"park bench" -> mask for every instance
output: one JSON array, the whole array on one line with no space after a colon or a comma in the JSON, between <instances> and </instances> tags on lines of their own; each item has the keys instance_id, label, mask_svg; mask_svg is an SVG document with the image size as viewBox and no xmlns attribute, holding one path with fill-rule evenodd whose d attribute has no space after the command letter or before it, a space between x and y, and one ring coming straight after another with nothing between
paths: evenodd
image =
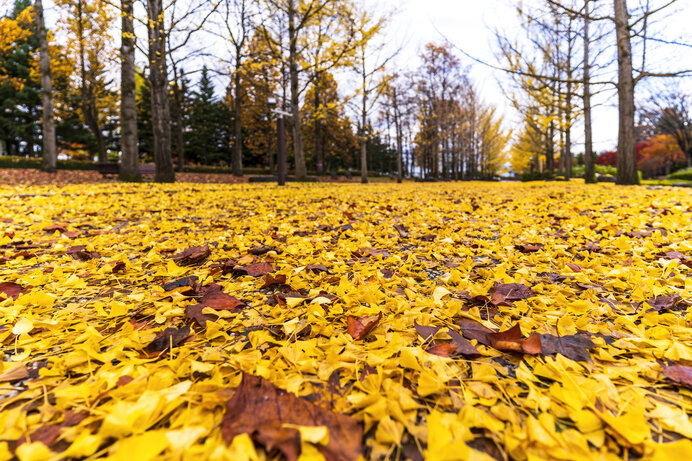
<instances>
[{"instance_id":1,"label":"park bench","mask_svg":"<svg viewBox=\"0 0 692 461\"><path fill-rule=\"evenodd\" d=\"M119 163L107 162L109 163L98 163L97 168L98 172L104 177L113 176L119 175L120 165ZM141 175L154 175L156 171L155 165L144 164L139 166L139 170Z\"/></svg>"}]
</instances>

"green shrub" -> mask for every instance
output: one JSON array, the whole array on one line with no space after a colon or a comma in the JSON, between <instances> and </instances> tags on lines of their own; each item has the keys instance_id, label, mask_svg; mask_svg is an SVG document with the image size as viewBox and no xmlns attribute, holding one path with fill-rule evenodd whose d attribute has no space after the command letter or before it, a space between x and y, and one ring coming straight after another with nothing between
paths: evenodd
<instances>
[{"instance_id":1,"label":"green shrub","mask_svg":"<svg viewBox=\"0 0 692 461\"><path fill-rule=\"evenodd\" d=\"M680 180L688 181L692 181L692 168L686 168L688 169L679 170L667 176L667 179Z\"/></svg>"},{"instance_id":2,"label":"green shrub","mask_svg":"<svg viewBox=\"0 0 692 461\"><path fill-rule=\"evenodd\" d=\"M0 156L0 168L17 169L39 169L42 165L42 158L30 158L10 156ZM97 164L93 162L89 162L72 160L57 160L57 168L65 170L97 170Z\"/></svg>"}]
</instances>

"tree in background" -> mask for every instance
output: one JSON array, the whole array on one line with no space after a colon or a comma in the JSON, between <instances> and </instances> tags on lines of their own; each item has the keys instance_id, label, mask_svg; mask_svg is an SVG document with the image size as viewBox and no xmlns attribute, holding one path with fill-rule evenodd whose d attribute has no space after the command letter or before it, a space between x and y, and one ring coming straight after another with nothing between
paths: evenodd
<instances>
[{"instance_id":1,"label":"tree in background","mask_svg":"<svg viewBox=\"0 0 692 461\"><path fill-rule=\"evenodd\" d=\"M39 47L41 86L41 97L43 109L42 120L42 137L43 149L42 153L43 157L42 169L47 172L55 172L57 165L57 144L54 114L51 73L50 58L48 40L48 36L45 24L43 5L41 0L36 0L35 5L35 9L37 33Z\"/></svg>"},{"instance_id":2,"label":"tree in background","mask_svg":"<svg viewBox=\"0 0 692 461\"><path fill-rule=\"evenodd\" d=\"M153 154L156 167L155 181L160 182L175 182L175 175L173 167L171 144L171 138L170 115L168 93L168 78L166 52L166 33L164 13L162 0L146 0L148 20L147 22L148 42L149 78L151 95L151 116L153 131Z\"/></svg>"},{"instance_id":3,"label":"tree in background","mask_svg":"<svg viewBox=\"0 0 692 461\"><path fill-rule=\"evenodd\" d=\"M120 52L121 64L121 95L120 110L121 144L122 151L120 173L120 180L137 181L141 179L139 168L139 155L137 129L136 75L135 58L135 46L133 0L121 0L121 48Z\"/></svg>"},{"instance_id":4,"label":"tree in background","mask_svg":"<svg viewBox=\"0 0 692 461\"><path fill-rule=\"evenodd\" d=\"M214 95L214 86L209 76L209 72L205 65L202 70L198 88L191 101L189 119L189 129L186 134L188 156L200 164L211 164L230 163L231 157L230 121L231 115L227 105L223 102L216 99Z\"/></svg>"},{"instance_id":5,"label":"tree in background","mask_svg":"<svg viewBox=\"0 0 692 461\"><path fill-rule=\"evenodd\" d=\"M303 119L302 126L305 133L305 146L306 160L314 163L324 162L324 171L332 171L349 168L353 163L358 145L357 139L351 128L351 121L346 117L344 102L339 96L337 83L331 73L322 73L320 79L306 91L305 103L301 112ZM315 106L315 91L320 91L319 105ZM315 137L308 136L309 133L314 133ZM317 124L320 128L316 129Z\"/></svg>"},{"instance_id":6,"label":"tree in background","mask_svg":"<svg viewBox=\"0 0 692 461\"><path fill-rule=\"evenodd\" d=\"M15 0L13 8L9 15L0 19L0 40L2 44L0 51L0 145L4 144L4 151L11 155L35 155L35 146L39 142L41 109L41 82L35 57L38 53L39 46L36 23L34 19L34 9L30 0Z\"/></svg>"},{"instance_id":7,"label":"tree in background","mask_svg":"<svg viewBox=\"0 0 692 461\"><path fill-rule=\"evenodd\" d=\"M243 143L244 163L268 167L270 172L274 172L275 144L276 132L274 122L274 116L270 111L269 98L275 98L281 86L281 77L280 70L275 64L272 47L266 40L267 34L259 29L247 43L246 59L242 62L239 73L243 104L239 106L241 110L240 121L243 131L242 139ZM227 99L232 98L235 93L235 88L227 93ZM235 101L227 101L227 106L235 108Z\"/></svg>"},{"instance_id":8,"label":"tree in background","mask_svg":"<svg viewBox=\"0 0 692 461\"><path fill-rule=\"evenodd\" d=\"M109 32L115 21L115 11L104 1L66 0L56 0L56 6L62 10L63 16L61 24L64 34L68 39L66 48L69 61L76 70L78 94L75 98L83 122L92 134L98 161L102 163L107 161L106 142L103 129L109 116L117 112L117 94L110 89L111 81L108 75L108 64L114 62L116 49Z\"/></svg>"}]
</instances>

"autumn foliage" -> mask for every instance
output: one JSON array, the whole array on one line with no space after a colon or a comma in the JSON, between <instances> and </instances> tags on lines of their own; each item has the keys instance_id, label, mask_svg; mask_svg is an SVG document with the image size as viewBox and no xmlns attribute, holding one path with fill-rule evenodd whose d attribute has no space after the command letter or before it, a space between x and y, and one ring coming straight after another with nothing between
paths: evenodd
<instances>
[{"instance_id":1,"label":"autumn foliage","mask_svg":"<svg viewBox=\"0 0 692 461\"><path fill-rule=\"evenodd\" d=\"M0 459L63 459L67 458L256 460L456 459L691 459L692 361L690 301L692 261L690 218L692 200L686 191L557 184L420 184L262 186L182 183L173 185L0 186L4 209L0 230Z\"/></svg>"}]
</instances>

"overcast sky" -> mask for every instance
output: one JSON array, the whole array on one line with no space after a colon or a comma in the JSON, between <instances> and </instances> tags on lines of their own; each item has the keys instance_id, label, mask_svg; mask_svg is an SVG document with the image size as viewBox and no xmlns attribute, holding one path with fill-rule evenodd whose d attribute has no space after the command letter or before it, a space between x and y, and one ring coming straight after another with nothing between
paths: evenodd
<instances>
[{"instance_id":1,"label":"overcast sky","mask_svg":"<svg viewBox=\"0 0 692 461\"><path fill-rule=\"evenodd\" d=\"M418 54L427 42L442 43L447 38L455 47L484 62L499 66L503 65L495 56L496 44L495 31L499 30L506 36L522 40L522 33L515 7L520 1L526 9L546 3L545 0L356 0L365 1L368 7L396 12L386 34L393 47L403 47L393 70L403 71L415 69L419 61ZM478 63L458 52L463 65L468 66L472 80L484 101L497 107L505 117L507 128L518 129L521 118L513 110L502 92L502 87L509 88L511 83L506 74ZM617 144L617 95L610 86L604 93L594 96L594 147L596 151L612 150ZM658 21L650 26L650 35L692 44L692 0L678 0L674 7L667 9L665 14L657 16ZM692 69L692 47L663 45L650 42L647 46L647 70ZM642 99L649 92L676 85L692 97L692 76L674 81L653 78L638 85L638 94ZM579 123L574 127L573 152L583 152L583 125ZM604 56L605 61L615 58L614 33L607 38L610 45ZM54 22L53 0L45 0L48 23ZM218 76L219 94L223 93L228 80ZM218 44L203 43L207 49L224 50ZM630 10L646 0L628 0ZM614 69L612 65L606 76L615 79ZM669 0L648 0L654 6ZM10 5L12 0L0 0L0 5ZM219 67L219 62L207 62L210 67ZM612 5L611 0L601 0L601 4ZM119 32L114 30L115 39L119 44ZM341 84L342 91L347 91L348 83ZM641 59L635 48L635 62ZM143 55L137 58L144 66ZM604 27L613 28L606 20ZM207 35L205 41L211 40Z\"/></svg>"},{"instance_id":2,"label":"overcast sky","mask_svg":"<svg viewBox=\"0 0 692 461\"><path fill-rule=\"evenodd\" d=\"M442 42L446 37L457 47L474 57L491 64L503 66L495 56L495 31L499 30L508 36L521 38L521 29L514 7L520 0L378 0L379 5L390 4L399 12L394 18L391 34L407 44L398 65L405 67L417 62L417 54L426 42ZM501 72L477 63L462 55L461 60L464 65L470 66L472 79L486 102L496 105L506 116L509 127L516 127L518 116L511 108L501 90L501 86L510 86L509 78ZM602 95L595 97L594 120L594 147L597 151L612 150L617 142L617 98L612 88ZM652 26L652 30L662 31L667 38L692 43L692 0L679 0L674 10L664 16L659 16L659 23ZM647 56L649 70L692 68L692 48L650 43ZM676 83L654 79L641 85L639 92L643 97L650 88L658 88L678 84L692 96L692 78L688 77ZM573 152L583 152L583 147L577 143L583 142L583 125L577 125L575 129ZM523 0L523 6L528 7L543 4L545 0ZM615 49L611 47L604 58L614 57ZM629 0L628 5L636 6L640 0ZM656 0L651 0L652 5L660 3ZM607 39L614 42L614 35ZM609 23L604 27L612 27Z\"/></svg>"}]
</instances>

